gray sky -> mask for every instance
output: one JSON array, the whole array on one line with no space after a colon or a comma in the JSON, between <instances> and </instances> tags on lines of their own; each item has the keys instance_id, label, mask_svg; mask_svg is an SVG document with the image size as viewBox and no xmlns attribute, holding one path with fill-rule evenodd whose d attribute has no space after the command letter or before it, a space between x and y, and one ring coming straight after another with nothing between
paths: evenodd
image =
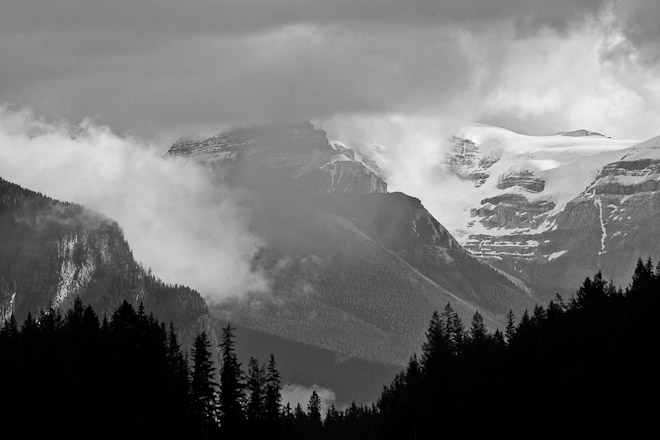
<instances>
[{"instance_id":1,"label":"gray sky","mask_svg":"<svg viewBox=\"0 0 660 440\"><path fill-rule=\"evenodd\" d=\"M660 134L660 3L656 0L405 0L259 0L3 0L0 4L0 101L13 109L32 108L37 116L76 122L88 117L121 133L169 141L181 135L210 132L231 124L280 119L348 120L357 115L368 118L400 116L413 120L444 119L489 122L529 134L541 134L584 127L618 137L645 138Z\"/></svg>"}]
</instances>

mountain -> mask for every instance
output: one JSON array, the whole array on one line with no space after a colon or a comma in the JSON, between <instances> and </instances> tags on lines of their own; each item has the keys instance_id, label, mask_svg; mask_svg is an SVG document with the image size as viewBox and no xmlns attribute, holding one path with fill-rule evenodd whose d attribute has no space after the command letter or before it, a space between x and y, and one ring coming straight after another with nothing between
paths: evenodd
<instances>
[{"instance_id":1,"label":"mountain","mask_svg":"<svg viewBox=\"0 0 660 440\"><path fill-rule=\"evenodd\" d=\"M199 293L187 287L166 285L136 262L118 224L107 217L76 204L61 202L0 179L0 325L13 314L20 323L29 313L35 317L50 307L68 309L77 295L86 303L91 304L98 313L111 312L125 299L134 304L142 302L147 312L153 312L156 317L167 322L174 321L183 344L188 345L200 330L212 331L208 308Z\"/></svg>"},{"instance_id":2,"label":"mountain","mask_svg":"<svg viewBox=\"0 0 660 440\"><path fill-rule=\"evenodd\" d=\"M310 122L297 124L273 125L232 128L212 137L206 138L192 138L179 140L171 147L167 154L171 156L191 157L210 165L219 173L230 173L224 179L235 184L241 183L248 186L279 184L291 182L308 192L314 193L337 192L362 193L387 192L387 185L374 171L370 170L357 160L353 151L338 143L330 145L324 132L315 129ZM255 176L257 172L264 172L271 178Z\"/></svg>"},{"instance_id":3,"label":"mountain","mask_svg":"<svg viewBox=\"0 0 660 440\"><path fill-rule=\"evenodd\" d=\"M636 145L637 141L617 141L586 130L579 135L525 136L495 127L477 125L465 128L455 139L447 160L450 172L463 181L475 183L462 187L467 207L462 210L462 223L457 226L459 240L475 255L506 272L522 280L545 302L556 293L571 294L584 275L600 270L612 277L616 284L625 284L640 257L658 257L660 253L660 224L656 221L660 206L658 138Z\"/></svg>"},{"instance_id":4,"label":"mountain","mask_svg":"<svg viewBox=\"0 0 660 440\"><path fill-rule=\"evenodd\" d=\"M422 340L426 322L434 310L441 310L448 301L467 320L479 308L492 328L501 325L510 306L518 311L534 305L532 299L510 278L473 257L428 213L419 200L401 193L386 193L387 185L371 164L362 162L356 153L339 143L330 144L324 131L315 129L310 123L231 128L213 137L180 140L173 145L167 155L187 157L205 164L218 181L246 188L252 192L253 208L251 230L267 242L255 262L255 267L264 272L271 281L271 291L266 294L253 294L212 307L212 312L217 322L231 322L239 326L334 352L346 358L352 357L395 365L403 365Z\"/></svg>"}]
</instances>

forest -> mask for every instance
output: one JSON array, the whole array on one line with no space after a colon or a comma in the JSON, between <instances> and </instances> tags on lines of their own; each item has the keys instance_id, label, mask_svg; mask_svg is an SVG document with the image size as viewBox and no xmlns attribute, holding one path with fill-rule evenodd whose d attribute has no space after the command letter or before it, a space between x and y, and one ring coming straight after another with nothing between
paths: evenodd
<instances>
[{"instance_id":1,"label":"forest","mask_svg":"<svg viewBox=\"0 0 660 440\"><path fill-rule=\"evenodd\" d=\"M62 434L70 438L137 438L346 439L393 439L480 438L495 435L511 438L562 438L620 436L627 438L654 438L658 433L658 300L660 293L660 265L639 260L629 287L617 288L600 273L586 278L571 299L557 297L545 307L537 306L517 319L510 311L505 331L488 331L478 311L467 326L449 304L442 310L433 312L419 355L413 353L406 367L383 390L379 399L371 404L321 410L321 398L314 392L305 408L282 402L280 374L273 354L265 364L252 357L246 366L239 364L232 326L223 329L216 359L208 334L198 334L190 351L183 353L172 324L167 326L139 307L124 302L109 316L99 317L92 307L77 299L66 313L51 308L34 317L30 315L19 325L13 315L0 331L0 425L7 438L37 438Z\"/></svg>"}]
</instances>

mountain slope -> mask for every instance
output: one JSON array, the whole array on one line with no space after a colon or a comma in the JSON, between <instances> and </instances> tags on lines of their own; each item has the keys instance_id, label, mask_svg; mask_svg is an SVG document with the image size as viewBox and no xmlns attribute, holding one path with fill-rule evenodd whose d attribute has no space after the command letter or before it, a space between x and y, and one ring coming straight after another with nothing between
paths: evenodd
<instances>
[{"instance_id":1,"label":"mountain slope","mask_svg":"<svg viewBox=\"0 0 660 440\"><path fill-rule=\"evenodd\" d=\"M113 310L125 299L132 303L143 302L147 311L153 312L159 319L174 322L185 344L190 343L199 330L211 330L208 308L197 291L181 286L172 286L164 284L136 263L117 223L97 213L75 204L60 202L0 179L0 323L13 313L20 322L30 313L35 316L50 306L68 308L76 295L102 313Z\"/></svg>"},{"instance_id":2,"label":"mountain slope","mask_svg":"<svg viewBox=\"0 0 660 440\"><path fill-rule=\"evenodd\" d=\"M473 188L463 189L471 207L463 210L462 226L458 224L459 238L474 255L523 280L536 291L540 299L548 301L555 292L571 294L583 275L600 269L611 275L616 284L625 284L639 257L658 256L660 241L657 224L658 170L657 138L635 146L637 141L618 141L584 130L552 136L525 136L494 127L475 126L466 128L457 138L448 159L450 171L461 179L475 182Z\"/></svg>"},{"instance_id":3,"label":"mountain slope","mask_svg":"<svg viewBox=\"0 0 660 440\"><path fill-rule=\"evenodd\" d=\"M441 309L448 301L468 320L477 308L481 309L491 327L496 327L510 307L519 311L532 305L531 298L505 276L470 256L424 208L418 200L402 194L386 194L386 184L374 171L358 160L353 152L340 144L330 145L324 132L306 124L231 129L211 138L179 141L169 150L168 155L186 157L205 163L219 181L252 190L254 202L251 229L267 243L255 263L272 281L272 291L267 295L251 295L248 300L237 300L213 308L215 317L249 328L356 357L401 365L423 337L425 324L433 310Z\"/></svg>"}]
</instances>

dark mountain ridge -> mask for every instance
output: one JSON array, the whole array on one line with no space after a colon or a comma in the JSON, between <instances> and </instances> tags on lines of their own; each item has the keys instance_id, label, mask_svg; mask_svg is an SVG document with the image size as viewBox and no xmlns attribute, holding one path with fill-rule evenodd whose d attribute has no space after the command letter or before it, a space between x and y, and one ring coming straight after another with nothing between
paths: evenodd
<instances>
[{"instance_id":1,"label":"dark mountain ridge","mask_svg":"<svg viewBox=\"0 0 660 440\"><path fill-rule=\"evenodd\" d=\"M200 330L211 330L208 308L199 293L187 287L165 284L136 262L118 224L109 218L76 204L58 201L0 179L0 322L4 322L13 314L20 323L29 314L36 316L48 307L69 309L77 295L101 313L115 309L124 299L134 304L142 302L148 311L154 313L159 319L175 322L184 343L189 343Z\"/></svg>"}]
</instances>

